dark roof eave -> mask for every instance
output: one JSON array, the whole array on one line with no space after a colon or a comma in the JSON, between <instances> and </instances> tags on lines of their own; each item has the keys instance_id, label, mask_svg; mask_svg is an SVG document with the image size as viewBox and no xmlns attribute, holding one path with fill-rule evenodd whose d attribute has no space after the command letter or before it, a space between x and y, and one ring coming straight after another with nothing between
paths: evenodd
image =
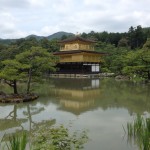
<instances>
[{"instance_id":1,"label":"dark roof eave","mask_svg":"<svg viewBox=\"0 0 150 150\"><path fill-rule=\"evenodd\" d=\"M82 52L89 53L97 54L108 55L108 53L102 52L93 51L87 50L89 51L85 50L73 50L71 51L61 51L53 53L53 55L58 55L69 54L82 53Z\"/></svg>"}]
</instances>

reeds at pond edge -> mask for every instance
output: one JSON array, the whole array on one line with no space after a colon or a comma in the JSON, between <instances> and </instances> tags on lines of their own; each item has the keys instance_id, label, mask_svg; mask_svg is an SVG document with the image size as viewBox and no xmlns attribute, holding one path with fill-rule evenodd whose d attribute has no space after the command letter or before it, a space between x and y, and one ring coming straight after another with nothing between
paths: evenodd
<instances>
[{"instance_id":1,"label":"reeds at pond edge","mask_svg":"<svg viewBox=\"0 0 150 150\"><path fill-rule=\"evenodd\" d=\"M139 115L137 115L133 121L132 123L128 122L127 123L127 127L128 141L132 142L133 139L135 143L136 142L140 149L141 150L150 150L150 118L144 118L143 116Z\"/></svg>"}]
</instances>

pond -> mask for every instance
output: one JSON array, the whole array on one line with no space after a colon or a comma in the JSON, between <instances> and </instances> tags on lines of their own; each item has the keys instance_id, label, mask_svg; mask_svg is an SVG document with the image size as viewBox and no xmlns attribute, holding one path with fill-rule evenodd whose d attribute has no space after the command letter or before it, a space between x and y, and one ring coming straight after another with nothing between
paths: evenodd
<instances>
[{"instance_id":1,"label":"pond","mask_svg":"<svg viewBox=\"0 0 150 150\"><path fill-rule=\"evenodd\" d=\"M37 84L33 86L36 92L40 94L40 98L37 100L32 102L21 104L0 104L0 139L7 134L16 132L20 130L24 129L30 132L32 128L39 124L62 124L73 131L87 130L89 141L84 146L85 150L101 150L138 150L137 145L128 141L127 136L122 126L126 127L127 122L131 121L136 114L140 114L146 116L150 116L150 86L143 84L139 84L127 81L115 81L115 79L106 78L104 79L59 79L50 79L50 81L43 84ZM3 90L1 86L0 90Z\"/></svg>"}]
</instances>

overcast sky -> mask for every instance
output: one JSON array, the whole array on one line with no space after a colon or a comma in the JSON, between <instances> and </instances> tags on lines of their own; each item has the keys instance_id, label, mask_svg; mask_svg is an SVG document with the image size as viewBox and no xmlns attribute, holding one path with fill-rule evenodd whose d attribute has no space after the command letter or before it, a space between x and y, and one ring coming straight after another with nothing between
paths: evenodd
<instances>
[{"instance_id":1,"label":"overcast sky","mask_svg":"<svg viewBox=\"0 0 150 150\"><path fill-rule=\"evenodd\" d=\"M19 38L24 37L31 34L34 34L42 36L47 36L59 31L63 31L75 33L78 32L80 33L85 32L87 33L91 31L101 32L105 30L109 32L123 32L128 31L129 27L132 26L136 27L137 25L141 25L142 27L146 27L150 26L150 0L0 0L0 38Z\"/></svg>"}]
</instances>

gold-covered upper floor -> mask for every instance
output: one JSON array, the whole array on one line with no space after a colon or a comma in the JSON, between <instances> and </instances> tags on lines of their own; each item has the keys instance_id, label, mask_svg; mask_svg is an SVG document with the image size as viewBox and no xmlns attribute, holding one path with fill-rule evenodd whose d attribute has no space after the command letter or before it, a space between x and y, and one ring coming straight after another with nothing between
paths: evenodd
<instances>
[{"instance_id":1,"label":"gold-covered upper floor","mask_svg":"<svg viewBox=\"0 0 150 150\"><path fill-rule=\"evenodd\" d=\"M77 50L89 50L94 51L94 47L95 41L85 39L79 36L77 36L70 38L59 42L60 44L60 51L64 51Z\"/></svg>"},{"instance_id":2,"label":"gold-covered upper floor","mask_svg":"<svg viewBox=\"0 0 150 150\"><path fill-rule=\"evenodd\" d=\"M70 43L63 45L60 46L60 51L64 51L73 50L89 50L94 51L94 46L90 44L86 44L78 42L76 43Z\"/></svg>"},{"instance_id":3,"label":"gold-covered upper floor","mask_svg":"<svg viewBox=\"0 0 150 150\"><path fill-rule=\"evenodd\" d=\"M60 46L60 50L59 52L55 52L54 55L57 55L59 57L59 61L60 63L73 62L83 62L98 63L103 62L102 57L106 53L98 52L94 51L94 44L97 42L87 39L85 39L79 36L75 36L68 39L63 40L59 42Z\"/></svg>"}]
</instances>

